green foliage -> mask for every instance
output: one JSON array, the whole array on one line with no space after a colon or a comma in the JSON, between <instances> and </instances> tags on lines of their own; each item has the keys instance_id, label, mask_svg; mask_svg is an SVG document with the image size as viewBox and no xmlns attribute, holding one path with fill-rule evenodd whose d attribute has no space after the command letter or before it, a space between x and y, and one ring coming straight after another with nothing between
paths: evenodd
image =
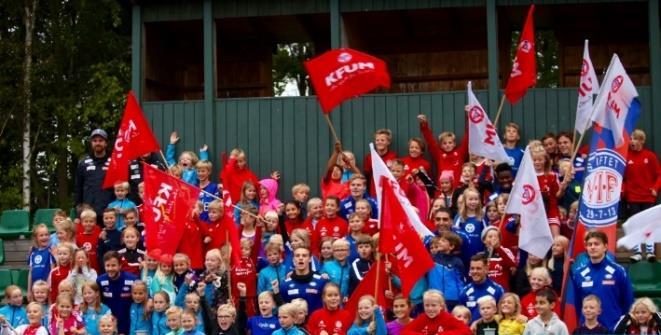
<instances>
[{"instance_id":1,"label":"green foliage","mask_svg":"<svg viewBox=\"0 0 661 335\"><path fill-rule=\"evenodd\" d=\"M74 170L78 160L87 150L87 137L92 129L99 127L106 129L110 135L115 132L123 109L125 95L129 88L130 74L130 8L114 0L72 0L68 1L50 0L38 0L33 44L32 103L31 125L32 131L32 207L60 207L68 210L72 205ZM24 30L22 1L7 1L0 5L0 100L0 108L5 116L0 124L0 163L0 210L19 206L21 202L21 165L22 159L21 142L23 125L22 64L25 34Z\"/></svg>"},{"instance_id":2,"label":"green foliage","mask_svg":"<svg viewBox=\"0 0 661 335\"><path fill-rule=\"evenodd\" d=\"M537 67L537 88L555 88L559 87L560 78L559 74L559 44L553 31L545 30L539 30L535 32L535 44ZM520 37L520 31L514 31L512 34L510 49L510 58L514 59L519 41Z\"/></svg>"},{"instance_id":3,"label":"green foliage","mask_svg":"<svg viewBox=\"0 0 661 335\"><path fill-rule=\"evenodd\" d=\"M273 56L273 67L272 72L273 84L275 96L282 95L288 82L292 81L295 82L298 89L298 95L303 96L310 94L311 88L308 76L303 64L304 61L309 59L313 56L314 52L312 43L302 43L278 44L276 53Z\"/></svg>"}]
</instances>

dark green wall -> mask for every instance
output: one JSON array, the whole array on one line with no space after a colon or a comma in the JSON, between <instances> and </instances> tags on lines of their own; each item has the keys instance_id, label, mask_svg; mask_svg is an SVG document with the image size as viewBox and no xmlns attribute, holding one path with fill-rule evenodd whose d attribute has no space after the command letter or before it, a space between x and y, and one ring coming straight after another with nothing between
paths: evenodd
<instances>
[{"instance_id":1,"label":"dark green wall","mask_svg":"<svg viewBox=\"0 0 661 335\"><path fill-rule=\"evenodd\" d=\"M288 190L294 183L305 181L313 187L313 194L318 194L318 185L331 149L332 139L315 97L291 97L285 98L229 99L214 101L215 114L205 115L202 101L144 103L143 107L155 133L162 143L166 145L171 131L177 130L182 138L177 151L196 150L205 142L210 146L211 156L216 172L220 163L220 153L238 146L247 152L250 166L261 178L267 176L272 168L283 172L283 188ZM465 126L463 107L466 103L466 92L444 92L446 93L369 95L349 101L330 114L344 146L355 153L361 166L373 133L377 129L387 127L394 132L393 148L401 155L406 155L407 142L410 137L420 136L416 115L422 113L429 115L432 127L437 135L441 130L453 130L461 138ZM506 104L500 124L514 121L522 127L523 143L532 138L538 138L550 131L572 130L577 96L575 89L562 89L533 89L513 108ZM639 126L648 133L648 143L658 152L661 145L661 119L661 115L650 111L650 87L639 87L639 91L643 109ZM487 91L478 91L477 97L493 118L495 108L487 105ZM207 133L207 122L213 122L213 133Z\"/></svg>"}]
</instances>

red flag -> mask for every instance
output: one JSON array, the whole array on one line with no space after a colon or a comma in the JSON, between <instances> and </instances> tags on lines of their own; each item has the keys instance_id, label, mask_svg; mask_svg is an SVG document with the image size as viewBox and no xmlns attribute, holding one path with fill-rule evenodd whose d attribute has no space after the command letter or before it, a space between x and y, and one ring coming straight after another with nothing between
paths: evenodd
<instances>
[{"instance_id":1,"label":"red flag","mask_svg":"<svg viewBox=\"0 0 661 335\"><path fill-rule=\"evenodd\" d=\"M128 180L128 165L130 160L135 159L145 154L160 150L159 144L153 134L132 91L129 91L125 108L119 131L114 146L109 166L104 179L103 188L112 187L115 183Z\"/></svg>"},{"instance_id":2,"label":"red flag","mask_svg":"<svg viewBox=\"0 0 661 335\"><path fill-rule=\"evenodd\" d=\"M148 164L143 164L144 174L144 218L146 234L146 244L149 250L160 249L163 254L174 255L183 235L185 223L190 217L193 209L198 199L199 189L173 176L167 174Z\"/></svg>"},{"instance_id":3,"label":"red flag","mask_svg":"<svg viewBox=\"0 0 661 335\"><path fill-rule=\"evenodd\" d=\"M344 308L352 318L348 323L353 323L353 318L355 317L359 301L362 296L369 295L374 296L375 292L378 295L375 297L377 304L385 309L388 305L385 295L386 285L389 278L385 270L385 263L381 261L376 261L362 280L353 292L344 307Z\"/></svg>"},{"instance_id":4,"label":"red flag","mask_svg":"<svg viewBox=\"0 0 661 335\"><path fill-rule=\"evenodd\" d=\"M381 181L382 193L381 214L380 249L380 253L393 253L395 256L395 263L398 268L402 285L402 295L408 296L415 283L431 269L433 268L434 262L424 246L419 236L413 228L401 204L398 200L395 194L390 180L382 176Z\"/></svg>"},{"instance_id":5,"label":"red flag","mask_svg":"<svg viewBox=\"0 0 661 335\"><path fill-rule=\"evenodd\" d=\"M522 31L515 58L513 62L511 73L505 91L505 95L511 104L517 103L525 94L528 89L536 84L536 57L533 18L534 5L530 5L526 21Z\"/></svg>"},{"instance_id":6,"label":"red flag","mask_svg":"<svg viewBox=\"0 0 661 335\"><path fill-rule=\"evenodd\" d=\"M361 95L379 87L390 88L391 80L384 61L370 55L348 48L331 50L319 56L305 62L305 66L324 113L330 113L335 106L350 98Z\"/></svg>"}]
</instances>

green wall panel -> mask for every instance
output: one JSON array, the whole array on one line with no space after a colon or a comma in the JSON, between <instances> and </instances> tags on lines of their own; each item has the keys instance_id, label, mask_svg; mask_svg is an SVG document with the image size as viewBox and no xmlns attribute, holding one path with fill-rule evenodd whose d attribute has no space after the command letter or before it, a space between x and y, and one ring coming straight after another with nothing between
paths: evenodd
<instances>
[{"instance_id":1,"label":"green wall panel","mask_svg":"<svg viewBox=\"0 0 661 335\"><path fill-rule=\"evenodd\" d=\"M220 154L238 146L247 152L249 165L260 178L267 177L273 169L283 173L280 196L288 199L290 187L297 182L307 182L313 188L313 194L318 194L320 179L332 149L332 138L315 97L289 97L283 98L227 99L215 100L215 123L212 128L215 134L205 134L205 114L203 101L144 103L144 109L158 138L162 143L167 144L170 132L176 129L183 138L177 148L179 153L184 150L197 150L206 142L210 148L210 154L216 173L219 168ZM427 114L435 134L445 130L455 131L459 139L463 136L465 124L463 108L466 103L466 92L448 92L411 94L381 94L369 95L347 101L330 115L345 148L354 152L361 167L374 131L380 128L390 128L394 135L392 148L402 155L406 155L408 138L420 135L416 116L420 113ZM521 126L523 145L531 138L538 138L550 131L556 133L561 130L573 130L577 95L575 88L562 89L533 89L515 106L505 105L500 123L502 128L508 122L513 121ZM638 87L643 108L639 126L648 133L648 145L658 152L661 147L661 136L654 134L661 133L661 115L650 112L650 87ZM488 103L486 91L477 91L476 95L493 119L496 112Z\"/></svg>"},{"instance_id":2,"label":"green wall panel","mask_svg":"<svg viewBox=\"0 0 661 335\"><path fill-rule=\"evenodd\" d=\"M161 3L145 4L142 9L143 13L143 22L181 21L194 20L202 20L202 1L187 1L181 0L179 1L174 1L166 3Z\"/></svg>"},{"instance_id":3,"label":"green wall panel","mask_svg":"<svg viewBox=\"0 0 661 335\"><path fill-rule=\"evenodd\" d=\"M423 9L447 7L465 7L484 6L487 0L409 0L405 1L399 0L340 0L340 11L345 12L374 11L403 10Z\"/></svg>"},{"instance_id":4,"label":"green wall panel","mask_svg":"<svg viewBox=\"0 0 661 335\"><path fill-rule=\"evenodd\" d=\"M329 11L329 0L310 1L304 0L260 0L256 1L234 0L215 0L213 3L214 17L219 18L244 17L267 16L292 15L299 14L325 13Z\"/></svg>"}]
</instances>

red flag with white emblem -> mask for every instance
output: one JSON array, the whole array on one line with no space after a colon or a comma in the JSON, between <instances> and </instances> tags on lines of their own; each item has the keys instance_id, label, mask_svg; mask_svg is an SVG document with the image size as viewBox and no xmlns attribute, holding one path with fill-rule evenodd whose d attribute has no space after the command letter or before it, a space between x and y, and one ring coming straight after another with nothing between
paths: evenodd
<instances>
[{"instance_id":1,"label":"red flag with white emblem","mask_svg":"<svg viewBox=\"0 0 661 335\"><path fill-rule=\"evenodd\" d=\"M515 104L524 96L528 89L536 84L536 59L533 17L534 9L534 5L531 5L522 31L515 58L512 67L509 80L505 89L505 95L511 104Z\"/></svg>"},{"instance_id":2,"label":"red flag with white emblem","mask_svg":"<svg viewBox=\"0 0 661 335\"><path fill-rule=\"evenodd\" d=\"M331 50L319 56L305 62L305 67L310 77L311 82L324 113L329 114L333 108L344 101L356 96L362 95L379 87L390 88L391 80L384 61L370 55L348 48Z\"/></svg>"}]
</instances>

